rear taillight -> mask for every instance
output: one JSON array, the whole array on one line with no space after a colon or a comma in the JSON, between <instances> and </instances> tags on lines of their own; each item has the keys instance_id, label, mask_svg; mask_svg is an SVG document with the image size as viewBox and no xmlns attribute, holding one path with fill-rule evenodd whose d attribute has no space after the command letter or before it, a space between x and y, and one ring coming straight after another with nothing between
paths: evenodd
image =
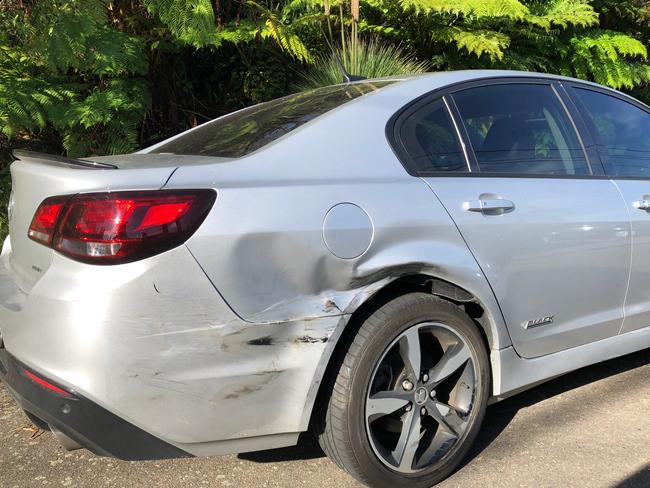
<instances>
[{"instance_id":1,"label":"rear taillight","mask_svg":"<svg viewBox=\"0 0 650 488\"><path fill-rule=\"evenodd\" d=\"M32 239L36 241L49 246L51 243L57 221L65 202L68 198L60 197L55 197L44 200L37 210L29 229L28 236Z\"/></svg>"},{"instance_id":2,"label":"rear taillight","mask_svg":"<svg viewBox=\"0 0 650 488\"><path fill-rule=\"evenodd\" d=\"M55 197L44 200L37 210L28 233L31 239L49 246L67 256L80 261L99 264L116 264L139 260L166 251L183 243L193 234L204 219L215 201L216 193L212 190L191 190L175 191L162 190L156 191L121 192L81 194L70 197Z\"/></svg>"}]
</instances>

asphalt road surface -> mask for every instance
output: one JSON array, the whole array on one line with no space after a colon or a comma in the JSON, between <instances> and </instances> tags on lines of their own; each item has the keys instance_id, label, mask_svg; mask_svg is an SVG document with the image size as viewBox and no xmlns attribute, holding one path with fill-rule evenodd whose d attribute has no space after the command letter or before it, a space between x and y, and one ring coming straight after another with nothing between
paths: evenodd
<instances>
[{"instance_id":1,"label":"asphalt road surface","mask_svg":"<svg viewBox=\"0 0 650 488\"><path fill-rule=\"evenodd\" d=\"M554 380L489 408L484 427L464 466L439 487L589 487L650 488L650 349L638 353L584 369ZM13 402L5 389L0 386L0 487L181 487L357 487L355 481L333 465L307 437L299 447L231 456L197 459L142 462L124 462L95 456L84 450L65 452L49 433L36 430Z\"/></svg>"}]
</instances>

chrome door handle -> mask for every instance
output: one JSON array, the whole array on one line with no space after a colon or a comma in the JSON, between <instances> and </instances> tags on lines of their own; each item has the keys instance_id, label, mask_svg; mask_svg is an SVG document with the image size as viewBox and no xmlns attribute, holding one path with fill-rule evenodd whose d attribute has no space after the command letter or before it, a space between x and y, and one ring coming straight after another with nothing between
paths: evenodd
<instances>
[{"instance_id":1,"label":"chrome door handle","mask_svg":"<svg viewBox=\"0 0 650 488\"><path fill-rule=\"evenodd\" d=\"M477 200L473 200L464 202L463 206L466 211L486 213L501 211L502 213L513 210L516 207L512 201L504 199L481 199Z\"/></svg>"},{"instance_id":2,"label":"chrome door handle","mask_svg":"<svg viewBox=\"0 0 650 488\"><path fill-rule=\"evenodd\" d=\"M638 209L643 210L650 210L650 200L644 199L642 200L633 202L633 206Z\"/></svg>"}]
</instances>

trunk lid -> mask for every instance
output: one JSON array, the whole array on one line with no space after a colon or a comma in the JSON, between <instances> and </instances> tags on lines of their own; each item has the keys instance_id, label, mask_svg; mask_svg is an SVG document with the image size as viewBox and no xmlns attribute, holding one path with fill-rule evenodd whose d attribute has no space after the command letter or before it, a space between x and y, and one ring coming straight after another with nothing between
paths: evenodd
<instances>
[{"instance_id":1,"label":"trunk lid","mask_svg":"<svg viewBox=\"0 0 650 488\"><path fill-rule=\"evenodd\" d=\"M45 198L60 195L71 195L82 192L157 189L162 187L176 168L170 157L160 156L158 165L153 157L147 158L147 163L141 166L134 163L121 164L121 157L98 158L78 160L36 153L16 152L17 160L12 163L10 169L12 180L12 194L9 205L9 226L11 249L9 264L17 285L25 292L29 292L48 269L52 260L53 250L28 238L28 230L37 208ZM128 160L129 155L122 158Z\"/></svg>"}]
</instances>

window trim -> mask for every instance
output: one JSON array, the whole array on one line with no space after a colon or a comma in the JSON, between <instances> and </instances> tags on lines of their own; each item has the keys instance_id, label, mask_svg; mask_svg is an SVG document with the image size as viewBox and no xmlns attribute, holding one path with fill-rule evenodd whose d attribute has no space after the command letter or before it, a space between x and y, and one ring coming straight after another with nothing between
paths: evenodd
<instances>
[{"instance_id":1,"label":"window trim","mask_svg":"<svg viewBox=\"0 0 650 488\"><path fill-rule=\"evenodd\" d=\"M441 177L464 178L469 177L492 178L572 179L610 179L606 175L600 159L592 148L593 144L590 133L587 129L581 114L576 108L572 97L563 97L564 86L562 78L526 76L506 77L498 76L481 78L452 84L426 93L415 99L397 111L389 120L386 127L386 136L391 148L409 175L417 177ZM453 93L471 88L496 85L510 85L512 84L527 84L546 85L551 87L575 130L582 147L589 173L578 175L554 175L542 174L481 172L464 124L453 99ZM417 171L401 140L399 132L406 118L414 111L440 98L444 98L450 115L454 121L461 147L467 147L467 162L470 172ZM583 86L580 82L572 84Z\"/></svg>"},{"instance_id":2,"label":"window trim","mask_svg":"<svg viewBox=\"0 0 650 488\"><path fill-rule=\"evenodd\" d=\"M465 124L460 115L460 112L451 93L443 96L450 116L456 129L457 136L460 140L465 152L467 164L470 173L479 173L480 169L474 149Z\"/></svg>"},{"instance_id":3,"label":"window trim","mask_svg":"<svg viewBox=\"0 0 650 488\"><path fill-rule=\"evenodd\" d=\"M611 164L609 161L605 145L598 131L593 123L590 112L578 95L575 90L580 89L591 91L605 95L629 104L650 115L650 107L642 102L626 94L603 86L579 83L580 82L569 82L565 88L567 94L571 99L580 117L584 120L585 128L593 142L595 152L596 152L602 165L604 177L611 180L633 180L646 181L650 180L650 176L625 176L608 174L607 169Z\"/></svg>"},{"instance_id":4,"label":"window trim","mask_svg":"<svg viewBox=\"0 0 650 488\"><path fill-rule=\"evenodd\" d=\"M570 113L573 124L578 134L592 172L592 176L606 177L606 171L591 130L589 130L588 121L584 118L583 114L577 106L573 98L570 94L565 83L558 82L556 86L556 92L565 106L566 110Z\"/></svg>"},{"instance_id":5,"label":"window trim","mask_svg":"<svg viewBox=\"0 0 650 488\"><path fill-rule=\"evenodd\" d=\"M473 169L470 159L470 153L473 154L473 148L464 142L469 139L462 137L466 135L464 131L464 125L458 123L453 114L451 107L452 103L455 106L453 99L443 96L441 98L447 118L452 124L456 139L457 144L461 147L467 168L467 172L471 173ZM463 130L463 134L461 134L461 127ZM435 104L435 101L430 102Z\"/></svg>"}]
</instances>

